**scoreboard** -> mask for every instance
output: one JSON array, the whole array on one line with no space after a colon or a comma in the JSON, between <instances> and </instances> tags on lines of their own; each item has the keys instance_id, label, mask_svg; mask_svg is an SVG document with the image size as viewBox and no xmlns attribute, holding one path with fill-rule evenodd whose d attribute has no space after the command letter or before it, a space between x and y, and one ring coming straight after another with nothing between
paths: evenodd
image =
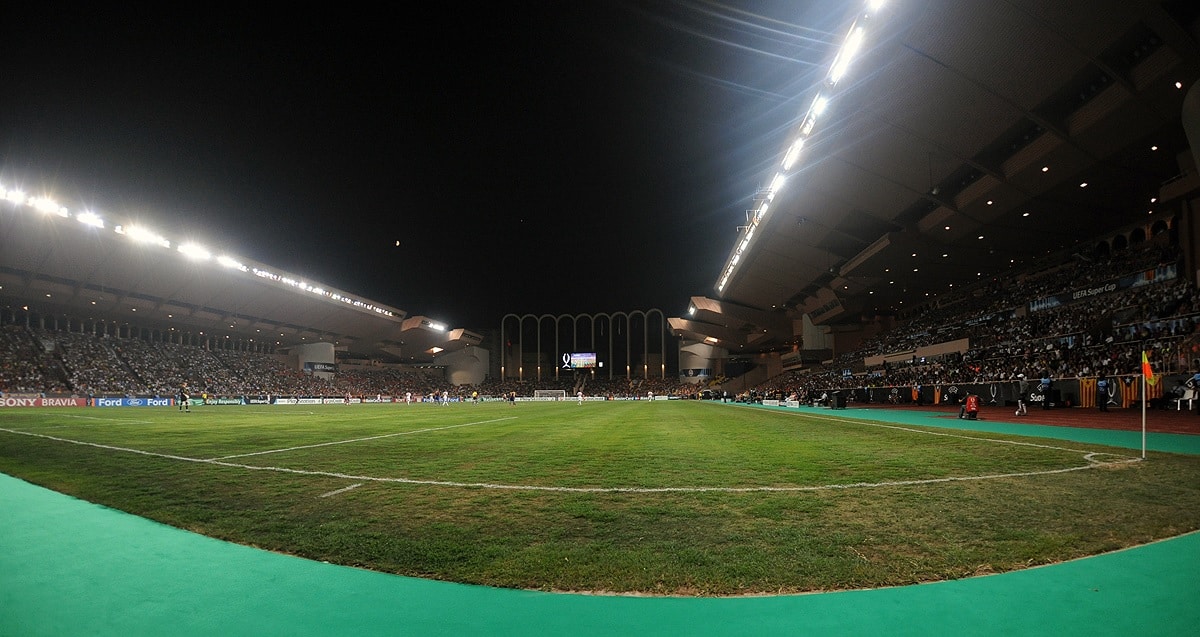
<instances>
[{"instance_id":1,"label":"scoreboard","mask_svg":"<svg viewBox=\"0 0 1200 637\"><path fill-rule=\"evenodd\" d=\"M562 369L588 369L597 367L597 356L595 352L589 353L564 353L562 356Z\"/></svg>"}]
</instances>

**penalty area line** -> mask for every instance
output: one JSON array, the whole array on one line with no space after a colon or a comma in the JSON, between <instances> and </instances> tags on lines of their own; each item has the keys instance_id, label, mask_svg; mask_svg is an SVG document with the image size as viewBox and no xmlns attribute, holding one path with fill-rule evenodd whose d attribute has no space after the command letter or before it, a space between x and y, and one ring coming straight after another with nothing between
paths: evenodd
<instances>
[{"instance_id":1,"label":"penalty area line","mask_svg":"<svg viewBox=\"0 0 1200 637\"><path fill-rule=\"evenodd\" d=\"M808 417L818 421L833 422L900 431L924 435L984 442L1006 445L1027 447L1081 454L1086 458L1102 455L1123 459L1130 457L1117 454L1102 452L1091 452L1084 450L1030 442L964 435L943 431L932 431L897 425L888 424L871 421L803 413L791 413L785 412L789 416Z\"/></svg>"},{"instance_id":2,"label":"penalty area line","mask_svg":"<svg viewBox=\"0 0 1200 637\"><path fill-rule=\"evenodd\" d=\"M325 498L347 492L351 490L359 487L363 485L363 483L356 483L346 487L325 493L318 496L320 498Z\"/></svg>"}]
</instances>

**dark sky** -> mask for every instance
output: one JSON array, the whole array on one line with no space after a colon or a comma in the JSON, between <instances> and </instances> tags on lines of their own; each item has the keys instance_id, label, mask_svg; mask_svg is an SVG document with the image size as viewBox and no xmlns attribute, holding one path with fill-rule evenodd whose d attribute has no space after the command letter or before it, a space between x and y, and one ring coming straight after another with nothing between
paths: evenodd
<instances>
[{"instance_id":1,"label":"dark sky","mask_svg":"<svg viewBox=\"0 0 1200 637\"><path fill-rule=\"evenodd\" d=\"M396 7L374 15L331 3L289 5L286 14L250 15L236 5L188 4L190 11L6 7L4 25L3 97L0 101L0 183L49 192L69 207L86 202L110 218L147 220L172 239L187 238L456 326L493 328L504 313L593 313L660 307L668 316L682 314L691 295L710 293L745 211L834 52L834 35L854 7L802 2L554 2L525 3L431 3L416 13Z\"/></svg>"}]
</instances>

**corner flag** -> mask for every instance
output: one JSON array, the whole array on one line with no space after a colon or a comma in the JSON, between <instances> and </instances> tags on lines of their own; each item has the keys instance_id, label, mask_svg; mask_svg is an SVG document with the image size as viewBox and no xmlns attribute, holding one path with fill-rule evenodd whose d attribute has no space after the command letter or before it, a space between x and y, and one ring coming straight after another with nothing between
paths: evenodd
<instances>
[{"instance_id":1,"label":"corner flag","mask_svg":"<svg viewBox=\"0 0 1200 637\"><path fill-rule=\"evenodd\" d=\"M1147 352L1143 349L1142 354L1142 372L1148 384L1155 385L1158 379L1154 375L1152 368L1148 360Z\"/></svg>"}]
</instances>

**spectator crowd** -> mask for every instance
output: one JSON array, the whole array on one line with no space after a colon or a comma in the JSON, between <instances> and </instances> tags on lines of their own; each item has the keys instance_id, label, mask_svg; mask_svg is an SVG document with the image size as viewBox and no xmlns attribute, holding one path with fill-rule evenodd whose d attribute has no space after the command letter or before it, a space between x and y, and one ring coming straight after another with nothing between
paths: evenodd
<instances>
[{"instance_id":1,"label":"spectator crowd","mask_svg":"<svg viewBox=\"0 0 1200 637\"><path fill-rule=\"evenodd\" d=\"M958 292L910 311L895 327L866 340L823 365L790 371L741 392L745 395L812 400L846 388L888 388L1015 381L1019 374L1063 379L1138 373L1142 351L1153 352L1159 371L1184 373L1200 355L1200 297L1195 284L1176 274L1179 252L1167 241L1156 239L1102 258L1076 258ZM670 378L604 378L585 373L541 380L488 379L478 385L453 385L438 375L412 368L343 366L332 378L301 372L275 354L222 350L8 324L0 327L0 394L27 393L86 396L171 396L186 382L195 394L218 396L432 396L447 393L451 398L517 396L532 396L537 389L562 389L565 394L625 398L663 397L694 398L712 386L725 396L720 377L701 384ZM936 356L905 355L922 347L958 341L970 345ZM1071 291L1099 289L1074 301Z\"/></svg>"}]
</instances>

